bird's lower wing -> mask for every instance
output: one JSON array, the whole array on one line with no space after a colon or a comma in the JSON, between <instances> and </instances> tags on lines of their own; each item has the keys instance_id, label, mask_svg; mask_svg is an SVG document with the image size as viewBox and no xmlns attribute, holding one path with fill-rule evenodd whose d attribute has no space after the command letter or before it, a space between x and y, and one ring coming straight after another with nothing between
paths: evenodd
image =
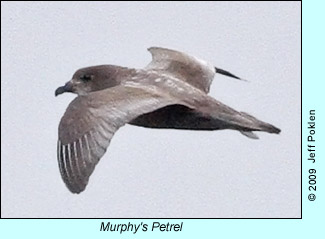
<instances>
[{"instance_id":1,"label":"bird's lower wing","mask_svg":"<svg viewBox=\"0 0 325 239\"><path fill-rule=\"evenodd\" d=\"M264 131L270 133L274 133L278 134L281 130L274 126L268 123L262 121L244 112L239 112L207 95L202 97L200 101L196 101L188 102L188 105L192 105L192 107L196 109L196 112L206 117L210 119L212 124L215 119L220 124L222 124L224 129L232 129L239 130L243 134L248 137L254 139L259 138L253 133L250 131Z\"/></svg>"},{"instance_id":2,"label":"bird's lower wing","mask_svg":"<svg viewBox=\"0 0 325 239\"><path fill-rule=\"evenodd\" d=\"M89 95L76 97L70 104L61 120L59 127L58 152L58 158L59 166L62 178L69 190L74 193L79 193L84 190L93 171L96 165L105 152L115 132L122 126L138 116L168 105L177 103L177 100L165 96L152 89L147 89L139 87L118 86L104 90L91 93Z\"/></svg>"}]
</instances>

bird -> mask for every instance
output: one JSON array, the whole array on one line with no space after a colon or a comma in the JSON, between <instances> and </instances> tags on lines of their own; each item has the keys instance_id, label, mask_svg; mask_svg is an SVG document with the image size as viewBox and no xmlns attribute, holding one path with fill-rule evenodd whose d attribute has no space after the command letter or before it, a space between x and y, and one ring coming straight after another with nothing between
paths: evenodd
<instances>
[{"instance_id":1,"label":"bird","mask_svg":"<svg viewBox=\"0 0 325 239\"><path fill-rule=\"evenodd\" d=\"M69 104L59 124L58 130L57 155L60 172L63 180L68 189L73 193L80 193L85 190L90 177L99 161L105 153L115 132L121 127L126 124L148 128L210 131L227 129L235 130L252 139L259 139L253 131L262 131L270 133L279 134L281 130L273 125L262 121L247 113L235 110L208 95L210 86L216 73L241 80L241 78L225 70L220 69L205 61L180 51L158 47L151 47L147 49L152 54L152 60L144 69L138 69L112 65L99 65L82 68L76 71L69 82L55 90L55 96L68 92L77 94L76 98Z\"/></svg>"}]
</instances>

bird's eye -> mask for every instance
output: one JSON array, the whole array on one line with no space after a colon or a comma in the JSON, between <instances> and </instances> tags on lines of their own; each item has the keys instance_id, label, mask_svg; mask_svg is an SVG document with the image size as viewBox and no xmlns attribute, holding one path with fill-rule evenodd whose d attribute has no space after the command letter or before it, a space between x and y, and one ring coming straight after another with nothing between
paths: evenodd
<instances>
[{"instance_id":1,"label":"bird's eye","mask_svg":"<svg viewBox=\"0 0 325 239\"><path fill-rule=\"evenodd\" d=\"M82 75L80 76L80 80L85 81L83 82L87 82L91 80L92 79L92 75L89 75L85 74L87 75Z\"/></svg>"}]
</instances>

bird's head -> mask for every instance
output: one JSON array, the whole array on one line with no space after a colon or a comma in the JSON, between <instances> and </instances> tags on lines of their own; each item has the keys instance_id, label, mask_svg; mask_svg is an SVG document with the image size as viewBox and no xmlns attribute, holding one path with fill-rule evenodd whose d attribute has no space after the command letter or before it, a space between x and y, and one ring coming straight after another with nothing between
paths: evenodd
<instances>
[{"instance_id":1,"label":"bird's head","mask_svg":"<svg viewBox=\"0 0 325 239\"><path fill-rule=\"evenodd\" d=\"M119 84L119 80L117 77L117 72L119 71L119 67L110 65L101 65L99 66L94 66L78 69L74 74L71 80L67 82L64 86L57 88L55 92L55 96L59 95L63 93L68 92L75 93L79 95L85 95L91 92L102 90L108 88L113 87Z\"/></svg>"}]
</instances>

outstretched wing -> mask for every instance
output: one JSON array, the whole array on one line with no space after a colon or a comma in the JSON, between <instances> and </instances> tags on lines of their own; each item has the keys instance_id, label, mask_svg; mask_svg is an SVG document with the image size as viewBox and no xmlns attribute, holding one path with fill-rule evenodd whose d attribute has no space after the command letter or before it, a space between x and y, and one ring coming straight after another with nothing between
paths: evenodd
<instances>
[{"instance_id":1,"label":"outstretched wing","mask_svg":"<svg viewBox=\"0 0 325 239\"><path fill-rule=\"evenodd\" d=\"M177 103L173 100L164 96L153 90L127 86L117 86L108 89L91 93L89 95L76 97L70 104L61 120L59 127L58 152L58 159L60 171L64 182L71 192L75 193L79 193L84 190L93 171L96 165L105 152L115 132L122 126L136 117L167 105Z\"/></svg>"},{"instance_id":2,"label":"outstretched wing","mask_svg":"<svg viewBox=\"0 0 325 239\"><path fill-rule=\"evenodd\" d=\"M268 123L262 121L244 112L239 112L207 95L198 101L188 102L187 106L188 105L192 106L199 114L207 119L209 119L212 126L212 128L215 123L219 129L234 129L239 131L246 136L253 139L258 139L258 137L250 131L263 131L265 132L278 134L282 131L280 129Z\"/></svg>"},{"instance_id":3,"label":"outstretched wing","mask_svg":"<svg viewBox=\"0 0 325 239\"><path fill-rule=\"evenodd\" d=\"M215 74L215 67L204 61L184 53L164 48L152 47L147 50L152 54L152 60L146 68L148 70L155 70L167 75L178 78L207 93L209 92L209 89Z\"/></svg>"},{"instance_id":4,"label":"outstretched wing","mask_svg":"<svg viewBox=\"0 0 325 239\"><path fill-rule=\"evenodd\" d=\"M128 84L146 84L147 87L157 86L161 91L166 93L171 97L177 100L179 103L160 108L146 114L142 114L128 123L135 125L152 128L168 128L181 129L204 130L232 129L241 131L245 136L256 139L258 137L250 131L265 131L271 133L280 133L281 130L272 125L257 119L254 117L246 113L237 111L226 105L216 100L197 88L187 84L182 80L164 76L154 79L145 76L146 81L140 83L139 81L133 82L128 82Z\"/></svg>"},{"instance_id":5,"label":"outstretched wing","mask_svg":"<svg viewBox=\"0 0 325 239\"><path fill-rule=\"evenodd\" d=\"M152 70L157 71L160 73L169 75L171 77L175 77L182 80L203 91L208 94L209 89L216 72L217 73L240 80L244 80L228 71L215 67L207 62L182 52L177 51L169 49L157 47L152 47L147 50L152 54L152 60L146 68L148 70Z\"/></svg>"}]
</instances>

